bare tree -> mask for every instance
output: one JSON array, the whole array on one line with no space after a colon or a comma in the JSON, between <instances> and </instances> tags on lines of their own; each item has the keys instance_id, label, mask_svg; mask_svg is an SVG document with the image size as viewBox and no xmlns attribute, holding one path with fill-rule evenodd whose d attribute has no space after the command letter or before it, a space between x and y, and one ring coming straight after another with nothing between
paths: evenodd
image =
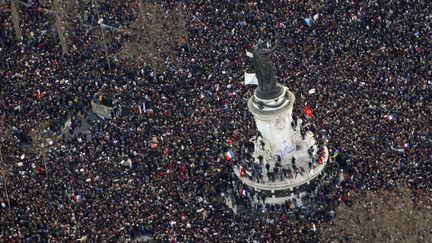
<instances>
[{"instance_id":1,"label":"bare tree","mask_svg":"<svg viewBox=\"0 0 432 243\"><path fill-rule=\"evenodd\" d=\"M8 190L8 178L9 172L8 167L4 158L5 158L4 153L3 155L4 149L3 150L4 147L8 149L11 143L10 143L12 139L12 133L9 128L7 128L4 122L0 123L0 166L2 179L3 189L8 206L9 210L11 208L10 204L10 200Z\"/></svg>"},{"instance_id":2,"label":"bare tree","mask_svg":"<svg viewBox=\"0 0 432 243\"><path fill-rule=\"evenodd\" d=\"M129 27L130 38L128 42L124 44L123 48L120 52L120 57L127 61L138 61L137 65L150 64L156 73L163 62L168 58L172 58L175 50L181 37L186 35L186 13L179 4L170 8L166 8L155 2L152 1L138 0L138 15L135 21Z\"/></svg>"},{"instance_id":3,"label":"bare tree","mask_svg":"<svg viewBox=\"0 0 432 243\"><path fill-rule=\"evenodd\" d=\"M428 198L414 202L411 198L411 193L405 186L392 191L381 190L375 193L371 192L353 195L353 203L351 207L344 204L337 208L335 218L330 221L328 225L324 225L322 232L322 239L326 242L426 242L432 242L432 231L430 226L432 222L432 215L425 200L429 200L430 205L430 198Z\"/></svg>"},{"instance_id":4,"label":"bare tree","mask_svg":"<svg viewBox=\"0 0 432 243\"><path fill-rule=\"evenodd\" d=\"M48 0L41 0L40 3L46 6L52 5L52 9L47 8L43 7L38 7L36 11L40 11L50 15L50 17L53 17L53 24L59 37L61 47L63 53L67 53L69 49L68 46L68 41L66 36L67 22L63 20L65 20L65 12L64 5L70 2L76 2L74 1L70 1ZM11 0L11 13L16 34L19 28L19 21L18 14L16 10L16 5L19 4L23 7L28 8L32 7L34 5L31 3L27 3L23 1L15 0ZM15 7L15 13L13 12Z\"/></svg>"},{"instance_id":5,"label":"bare tree","mask_svg":"<svg viewBox=\"0 0 432 243\"><path fill-rule=\"evenodd\" d=\"M11 12L12 20L14 28L17 41L18 42L20 43L22 40L22 32L21 32L19 16L17 6L17 1L15 0L11 0L10 3Z\"/></svg>"},{"instance_id":6,"label":"bare tree","mask_svg":"<svg viewBox=\"0 0 432 243\"><path fill-rule=\"evenodd\" d=\"M63 53L68 53L68 46L67 41L65 35L65 25L63 19L64 19L63 15L63 9L60 4L59 1L60 0L52 0L52 3L53 9L55 12L55 19L54 24L58 34L62 48Z\"/></svg>"},{"instance_id":7,"label":"bare tree","mask_svg":"<svg viewBox=\"0 0 432 243\"><path fill-rule=\"evenodd\" d=\"M111 64L110 59L108 53L107 42L105 34L105 31L102 30L102 40L104 48L105 57L108 65L108 67L111 71ZM98 21L103 20L100 18L99 9L99 4L97 0L93 0L94 3L96 7L96 11L98 19Z\"/></svg>"}]
</instances>

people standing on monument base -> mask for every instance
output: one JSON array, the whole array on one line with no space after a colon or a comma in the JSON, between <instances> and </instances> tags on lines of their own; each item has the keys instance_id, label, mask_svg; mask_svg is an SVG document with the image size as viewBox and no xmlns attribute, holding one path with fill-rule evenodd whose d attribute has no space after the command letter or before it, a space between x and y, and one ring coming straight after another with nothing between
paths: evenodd
<instances>
[{"instance_id":1,"label":"people standing on monument base","mask_svg":"<svg viewBox=\"0 0 432 243\"><path fill-rule=\"evenodd\" d=\"M431 70L428 65L432 48L428 38L432 33L428 23L430 11L424 1L341 1L337 4L318 1L192 1L179 5L190 13L187 32L188 51L180 45L176 53L175 70L167 60L165 73L155 73L149 66L133 69L117 62L113 53L109 68L102 48L85 37L87 26L97 26L96 7L81 0L80 21L70 21L66 33L72 45L68 54L62 54L57 34L52 31L51 16L39 8L51 8L42 1L34 1L32 7L20 6L19 14L23 40L18 45L9 11L1 11L0 46L0 126L7 126L12 132L12 139L0 136L7 177L1 176L2 189L6 180L10 204L2 190L0 197L0 238L2 242L21 241L62 242L83 239L93 242L103 241L124 242L142 226L153 235L154 240L175 242L192 241L219 242L244 241L260 242L276 239L287 242L316 242L320 240L313 226L330 219L338 205L350 200L346 193L350 190L364 191L392 187L397 183L407 183L414 193L429 192L431 188L430 151L430 84ZM245 197L254 194L239 183L232 174L232 164L224 158L227 138L238 136L232 147L238 148L257 132L253 120L246 110L245 97L250 97L253 88L242 85L242 73L253 68L245 61L244 52L251 49L258 38L271 39L272 32L281 33L280 52L275 52L276 78L296 94L298 108L294 112L299 118L312 121L319 131L325 129L328 133L330 150L340 149L345 165L343 182L339 181L340 169L336 162L331 162L318 180L323 182L318 205L308 217L304 211L289 208L296 202L289 202L280 206L264 205L265 195L260 195L256 202ZM104 85L109 86L111 98L121 104L121 114L111 120L94 124L88 132L52 144L47 155L47 173L37 173L44 163L40 154L29 149L29 132L45 120L53 134L57 135L68 117L88 111L92 97ZM127 26L137 15L134 1L105 1L98 13L115 26ZM239 206L237 215L227 206L220 193L226 189L239 188L232 193ZM111 51L129 36L114 32L120 43L106 43ZM308 118L302 113L305 103L314 110L314 118ZM282 170L283 176L294 177L296 170ZM385 115L394 115L390 126ZM165 6L173 6L174 2L160 1ZM244 159L236 154L236 163ZM317 93L307 93L314 87Z\"/></svg>"}]
</instances>

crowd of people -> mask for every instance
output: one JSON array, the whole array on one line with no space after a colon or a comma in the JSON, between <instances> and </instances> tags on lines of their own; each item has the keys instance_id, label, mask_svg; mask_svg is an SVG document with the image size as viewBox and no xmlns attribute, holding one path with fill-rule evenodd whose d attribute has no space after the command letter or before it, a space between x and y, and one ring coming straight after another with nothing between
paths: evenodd
<instances>
[{"instance_id":1,"label":"crowd of people","mask_svg":"<svg viewBox=\"0 0 432 243\"><path fill-rule=\"evenodd\" d=\"M5 242L68 241L127 241L139 233L151 232L154 240L175 242L198 241L221 242L239 241L264 242L273 239L280 241L319 242L319 230L332 216L332 209L349 201L348 192L391 188L399 183L408 184L415 193L431 193L431 120L432 74L431 63L432 7L426 0L352 1L205 1L157 1L165 8L177 8L187 12L187 42L178 43L173 62L169 59L156 71L149 65L128 65L115 54L128 39L127 31L105 30L114 40L107 43L108 57L95 32L101 17L107 25L125 29L138 16L137 1L103 1L97 6L91 1L75 0L74 17L65 18L65 36L70 44L67 53L63 53L55 26L49 2L41 0L18 6L22 41L16 41L11 13L6 5L0 5L1 26L0 31L0 139L2 150L0 212L0 239ZM252 65L244 54L261 38L270 40L281 35L281 47L276 51L274 61L279 82L289 87L296 97L294 112L297 116L314 123L320 133L327 135L329 149L341 151L339 163L331 161L317 182L322 188L315 215L301 214L293 220L279 206L267 205L265 215L240 210L236 213L227 205L222 194L235 193L240 204L246 204L237 190L229 190L239 183L233 173L233 163L224 158L229 138L235 143L236 160L242 160L241 151L257 132L252 115L247 111L246 102L256 87L243 85L243 72L253 72ZM47 122L44 133L58 137L67 118L87 115L93 96L103 88L114 104L116 114L112 120L95 122L89 130L70 139L57 139L48 144L46 155L34 151L30 134ZM342 184L335 177L341 168L349 174ZM303 115L305 105L313 109L314 117L309 119Z\"/></svg>"}]
</instances>

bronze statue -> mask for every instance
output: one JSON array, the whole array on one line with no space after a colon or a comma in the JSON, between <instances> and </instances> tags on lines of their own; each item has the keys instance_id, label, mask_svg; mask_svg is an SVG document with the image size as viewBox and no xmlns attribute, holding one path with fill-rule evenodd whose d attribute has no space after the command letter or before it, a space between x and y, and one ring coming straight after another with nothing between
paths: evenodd
<instances>
[{"instance_id":1,"label":"bronze statue","mask_svg":"<svg viewBox=\"0 0 432 243\"><path fill-rule=\"evenodd\" d=\"M271 99L276 98L281 94L283 90L281 86L276 82L275 71L274 66L270 60L271 54L275 51L278 46L277 41L271 48L267 48L266 43L260 39L254 47L253 51L253 55L255 71L256 77L258 81L258 87L256 93L259 98L266 99Z\"/></svg>"}]
</instances>

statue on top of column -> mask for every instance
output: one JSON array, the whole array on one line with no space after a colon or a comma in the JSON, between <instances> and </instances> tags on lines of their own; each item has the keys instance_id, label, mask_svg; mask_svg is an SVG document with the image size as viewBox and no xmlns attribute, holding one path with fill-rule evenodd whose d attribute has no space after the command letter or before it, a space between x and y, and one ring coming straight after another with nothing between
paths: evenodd
<instances>
[{"instance_id":1,"label":"statue on top of column","mask_svg":"<svg viewBox=\"0 0 432 243\"><path fill-rule=\"evenodd\" d=\"M276 81L275 73L275 69L273 64L270 59L271 56L279 45L277 41L271 48L267 47L266 43L260 39L255 45L253 51L253 57L255 70L255 74L258 81L258 87L256 93L259 98L266 99L270 99L278 97L282 92L282 88Z\"/></svg>"}]
</instances>

